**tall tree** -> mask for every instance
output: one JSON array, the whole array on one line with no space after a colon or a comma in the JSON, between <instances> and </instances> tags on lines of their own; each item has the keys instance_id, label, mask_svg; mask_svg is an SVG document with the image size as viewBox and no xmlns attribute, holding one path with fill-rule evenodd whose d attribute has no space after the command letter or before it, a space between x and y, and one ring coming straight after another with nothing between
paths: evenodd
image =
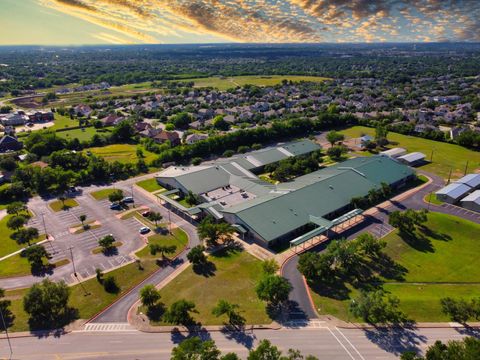
<instances>
[{"instance_id":1,"label":"tall tree","mask_svg":"<svg viewBox=\"0 0 480 360\"><path fill-rule=\"evenodd\" d=\"M164 315L164 320L169 323L177 325L182 325L186 326L191 325L195 322L191 314L192 313L197 313L196 306L192 301L189 301L182 299L171 304L170 306Z\"/></svg>"},{"instance_id":2,"label":"tall tree","mask_svg":"<svg viewBox=\"0 0 480 360\"><path fill-rule=\"evenodd\" d=\"M260 280L255 289L257 295L261 300L265 301L270 305L277 306L283 303L288 300L289 294L292 289L290 282L286 279L280 276L276 275L268 275Z\"/></svg>"},{"instance_id":3,"label":"tall tree","mask_svg":"<svg viewBox=\"0 0 480 360\"><path fill-rule=\"evenodd\" d=\"M228 319L228 324L234 326L243 326L245 323L245 319L238 311L240 305L231 303L225 300L221 299L213 309L211 313L217 317L227 315Z\"/></svg>"},{"instance_id":4,"label":"tall tree","mask_svg":"<svg viewBox=\"0 0 480 360\"><path fill-rule=\"evenodd\" d=\"M144 286L140 291L140 298L143 305L147 307L151 307L155 305L160 299L161 298L160 293L155 287L155 286L149 284L149 285Z\"/></svg>"}]
</instances>

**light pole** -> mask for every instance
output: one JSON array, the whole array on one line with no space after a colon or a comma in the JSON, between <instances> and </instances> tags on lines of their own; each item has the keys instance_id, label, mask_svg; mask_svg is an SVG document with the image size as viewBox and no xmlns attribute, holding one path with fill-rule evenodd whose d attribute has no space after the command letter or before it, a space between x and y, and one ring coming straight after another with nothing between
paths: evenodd
<instances>
[{"instance_id":1,"label":"light pole","mask_svg":"<svg viewBox=\"0 0 480 360\"><path fill-rule=\"evenodd\" d=\"M13 354L13 351L10 340L7 326L6 325L2 309L1 310L1 306L0 309L0 314L2 321L3 326L5 330L6 336L10 351L10 355L9 359L11 359Z\"/></svg>"},{"instance_id":2,"label":"light pole","mask_svg":"<svg viewBox=\"0 0 480 360\"><path fill-rule=\"evenodd\" d=\"M74 273L74 275L78 280L78 277L75 266L73 254L73 246L71 246L67 249L69 250L71 255L72 265Z\"/></svg>"},{"instance_id":3,"label":"light pole","mask_svg":"<svg viewBox=\"0 0 480 360\"><path fill-rule=\"evenodd\" d=\"M56 253L54 249L53 244L52 244L49 236L47 232L45 220L45 215L43 212L41 213L43 225L46 238L48 240L48 244L49 242L51 248L52 254L54 254Z\"/></svg>"}]
</instances>

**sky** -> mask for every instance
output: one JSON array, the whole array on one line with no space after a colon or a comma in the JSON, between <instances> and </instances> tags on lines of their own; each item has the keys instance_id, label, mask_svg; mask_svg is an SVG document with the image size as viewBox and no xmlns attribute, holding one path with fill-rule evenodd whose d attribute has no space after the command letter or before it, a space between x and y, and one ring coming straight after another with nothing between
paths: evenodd
<instances>
[{"instance_id":1,"label":"sky","mask_svg":"<svg viewBox=\"0 0 480 360\"><path fill-rule=\"evenodd\" d=\"M480 41L480 0L0 0L0 45L64 45L109 44L176 43L253 42L260 43L322 42L414 42L453 41Z\"/></svg>"}]
</instances>

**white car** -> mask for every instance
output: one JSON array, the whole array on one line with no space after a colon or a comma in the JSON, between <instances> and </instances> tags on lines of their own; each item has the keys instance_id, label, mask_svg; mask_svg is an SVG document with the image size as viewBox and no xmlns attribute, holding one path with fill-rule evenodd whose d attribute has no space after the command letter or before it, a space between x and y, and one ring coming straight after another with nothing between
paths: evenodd
<instances>
[{"instance_id":1,"label":"white car","mask_svg":"<svg viewBox=\"0 0 480 360\"><path fill-rule=\"evenodd\" d=\"M150 232L150 228L146 227L142 227L139 229L139 233L142 234L148 234L146 233Z\"/></svg>"}]
</instances>

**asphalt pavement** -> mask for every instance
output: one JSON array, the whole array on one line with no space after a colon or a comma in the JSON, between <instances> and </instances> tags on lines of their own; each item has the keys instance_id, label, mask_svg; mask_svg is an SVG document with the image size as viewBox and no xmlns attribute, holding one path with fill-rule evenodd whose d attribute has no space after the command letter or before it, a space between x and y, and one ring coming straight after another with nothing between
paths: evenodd
<instances>
[{"instance_id":1,"label":"asphalt pavement","mask_svg":"<svg viewBox=\"0 0 480 360\"><path fill-rule=\"evenodd\" d=\"M171 349L187 336L198 335L204 340L212 339L223 353L234 352L245 359L250 349L256 347L260 340L268 339L285 353L289 348L298 349L305 355L310 354L322 359L335 360L345 360L396 359L406 350L423 351L437 339L445 341L464 337L472 334L466 330L449 328L443 329L421 329L413 330L403 329L391 330L373 329L367 330L330 328L318 323L316 327L310 326L302 328L285 328L278 330L256 330L239 333L207 332L188 334L176 332L172 333L144 333L130 330L87 332L76 332L62 336L30 337L11 339L13 354L12 359L33 360L67 360L83 359L124 360L128 359L145 360L154 360L170 359ZM0 357L9 358L9 348L6 339L1 339Z\"/></svg>"}]
</instances>

